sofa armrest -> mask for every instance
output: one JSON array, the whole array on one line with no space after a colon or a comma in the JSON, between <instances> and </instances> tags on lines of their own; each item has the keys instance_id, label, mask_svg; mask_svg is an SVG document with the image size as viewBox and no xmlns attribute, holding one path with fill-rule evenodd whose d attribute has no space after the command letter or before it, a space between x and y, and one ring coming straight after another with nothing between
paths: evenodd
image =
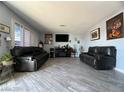
<instances>
[{"instance_id":1,"label":"sofa armrest","mask_svg":"<svg viewBox=\"0 0 124 93\"><path fill-rule=\"evenodd\" d=\"M88 54L88 52L83 52L80 54Z\"/></svg>"},{"instance_id":2,"label":"sofa armrest","mask_svg":"<svg viewBox=\"0 0 124 93\"><path fill-rule=\"evenodd\" d=\"M116 65L116 59L110 56L102 55L103 54L98 54L94 56L96 58L97 62L96 64L100 66L100 65L105 67L110 66L115 67Z\"/></svg>"},{"instance_id":3,"label":"sofa armrest","mask_svg":"<svg viewBox=\"0 0 124 93\"><path fill-rule=\"evenodd\" d=\"M37 68L37 61L36 60L31 58L32 57L16 57L15 61L16 63L14 67L16 71L35 71Z\"/></svg>"}]
</instances>

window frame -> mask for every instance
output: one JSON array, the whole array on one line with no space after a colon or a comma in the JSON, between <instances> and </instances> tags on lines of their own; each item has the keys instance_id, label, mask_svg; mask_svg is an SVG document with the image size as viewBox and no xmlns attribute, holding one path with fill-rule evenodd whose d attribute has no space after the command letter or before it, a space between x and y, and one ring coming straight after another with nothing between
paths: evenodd
<instances>
[{"instance_id":1,"label":"window frame","mask_svg":"<svg viewBox=\"0 0 124 93\"><path fill-rule=\"evenodd\" d=\"M17 21L14 21L14 46L16 46L15 43L15 35L16 27L15 27L17 23L18 26L19 24L22 29L22 37L21 35L22 39L22 43L21 46L25 46L24 43L25 45L25 40L24 42L25 36L25 32L24 31L26 30L30 32L30 38L29 45L27 46L31 46L31 34L32 34L30 29L28 27ZM20 45L19 44L19 46L20 46Z\"/></svg>"}]
</instances>

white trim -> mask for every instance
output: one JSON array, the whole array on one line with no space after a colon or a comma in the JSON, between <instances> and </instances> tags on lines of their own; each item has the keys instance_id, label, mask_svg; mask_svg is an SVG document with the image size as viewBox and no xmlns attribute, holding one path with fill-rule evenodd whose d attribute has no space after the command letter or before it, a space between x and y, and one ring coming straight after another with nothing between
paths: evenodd
<instances>
[{"instance_id":1,"label":"white trim","mask_svg":"<svg viewBox=\"0 0 124 93\"><path fill-rule=\"evenodd\" d=\"M124 70L116 68L115 69L115 70L120 72L123 73L124 73Z\"/></svg>"}]
</instances>

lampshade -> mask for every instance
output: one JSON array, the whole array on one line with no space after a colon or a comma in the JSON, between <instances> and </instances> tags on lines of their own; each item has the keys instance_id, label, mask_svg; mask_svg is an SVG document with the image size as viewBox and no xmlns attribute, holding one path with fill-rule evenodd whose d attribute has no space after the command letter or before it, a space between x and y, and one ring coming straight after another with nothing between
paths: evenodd
<instances>
[{"instance_id":1,"label":"lampshade","mask_svg":"<svg viewBox=\"0 0 124 93\"><path fill-rule=\"evenodd\" d=\"M11 41L11 38L10 37L6 37L6 41Z\"/></svg>"}]
</instances>

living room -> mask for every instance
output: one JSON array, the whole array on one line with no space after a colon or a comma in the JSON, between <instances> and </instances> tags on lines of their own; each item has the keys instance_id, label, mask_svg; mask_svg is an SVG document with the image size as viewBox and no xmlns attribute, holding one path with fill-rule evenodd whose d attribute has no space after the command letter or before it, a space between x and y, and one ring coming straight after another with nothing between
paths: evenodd
<instances>
[{"instance_id":1,"label":"living room","mask_svg":"<svg viewBox=\"0 0 124 93\"><path fill-rule=\"evenodd\" d=\"M122 1L85 1L26 1L1 1L0 4L0 54L0 92L7 92L123 92L124 82L124 70L123 55L124 51L123 47L124 37L124 27L123 23L124 2Z\"/></svg>"}]
</instances>

